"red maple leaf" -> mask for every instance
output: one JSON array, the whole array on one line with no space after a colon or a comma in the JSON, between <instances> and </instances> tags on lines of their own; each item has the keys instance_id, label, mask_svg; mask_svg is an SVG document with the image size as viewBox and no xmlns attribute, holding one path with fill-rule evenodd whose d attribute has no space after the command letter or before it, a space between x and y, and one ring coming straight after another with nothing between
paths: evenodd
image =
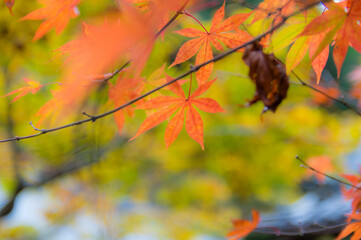
<instances>
[{"instance_id":1,"label":"red maple leaf","mask_svg":"<svg viewBox=\"0 0 361 240\"><path fill-rule=\"evenodd\" d=\"M174 117L169 122L165 132L165 141L167 149L172 144L182 130L184 122L184 114L186 114L185 121L185 125L187 132L191 138L198 142L204 150L203 137L203 122L201 116L194 107L195 106L203 111L212 113L221 112L225 112L225 110L214 100L210 98L197 98L207 91L216 80L212 80L202 85L187 98L185 95L183 90L180 85L176 82L170 85L169 88L178 97L170 96L162 96L156 97L138 105L137 108L142 109L152 109L161 108L160 110L150 115L142 124L134 137L130 141L134 139L144 132L158 125L176 113Z\"/></svg>"},{"instance_id":2,"label":"red maple leaf","mask_svg":"<svg viewBox=\"0 0 361 240\"><path fill-rule=\"evenodd\" d=\"M45 7L35 10L20 19L23 20L37 20L46 19L41 24L37 30L33 39L34 42L39 39L47 33L50 29L55 28L57 34L61 33L69 22L70 18L74 18L78 15L78 11L76 6L81 0L38 0L45 5Z\"/></svg>"},{"instance_id":3,"label":"red maple leaf","mask_svg":"<svg viewBox=\"0 0 361 240\"><path fill-rule=\"evenodd\" d=\"M232 16L224 20L224 11L225 1L223 6L216 12L213 18L210 31L207 31L204 27L204 31L192 28L184 29L174 32L187 37L195 37L182 45L178 52L175 60L170 67L186 61L197 54L195 64L198 65L207 61L213 58L212 45L219 51L223 51L223 47L220 42L224 43L228 48L233 48L246 42L247 40L252 39L251 35L244 31L230 32L236 30L248 17L251 13L237 14ZM201 85L208 80L213 69L213 62L201 68L196 74L196 77L199 85Z\"/></svg>"},{"instance_id":4,"label":"red maple leaf","mask_svg":"<svg viewBox=\"0 0 361 240\"><path fill-rule=\"evenodd\" d=\"M258 211L254 210L252 210L252 216L253 220L252 221L240 219L232 221L234 229L227 234L226 237L230 240L236 240L246 236L250 233L256 228L260 221L260 216Z\"/></svg>"}]
</instances>

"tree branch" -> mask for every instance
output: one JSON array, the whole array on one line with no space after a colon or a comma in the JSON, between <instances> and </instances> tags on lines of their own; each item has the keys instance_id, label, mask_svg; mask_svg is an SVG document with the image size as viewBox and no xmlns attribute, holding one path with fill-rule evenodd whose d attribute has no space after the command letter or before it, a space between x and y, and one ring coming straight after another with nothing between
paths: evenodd
<instances>
[{"instance_id":1,"label":"tree branch","mask_svg":"<svg viewBox=\"0 0 361 240\"><path fill-rule=\"evenodd\" d=\"M316 223L312 225L319 228L315 229L300 229L293 231L281 231L277 228L278 231L273 230L266 227L261 227L257 228L252 232L263 234L281 236L302 236L306 234L321 234L338 232L344 227L351 223L360 222L360 221L356 220L358 221L353 221L349 223L346 222L329 226L321 226Z\"/></svg>"},{"instance_id":2,"label":"tree branch","mask_svg":"<svg viewBox=\"0 0 361 240\"><path fill-rule=\"evenodd\" d=\"M331 176L316 169L312 167L304 161L298 156L295 157L295 158L300 161L303 166L317 173L334 180L340 183L351 187L356 189L361 190L361 188L357 186L352 184L336 178Z\"/></svg>"},{"instance_id":3,"label":"tree branch","mask_svg":"<svg viewBox=\"0 0 361 240\"><path fill-rule=\"evenodd\" d=\"M88 159L83 157L77 157L76 159L65 164L56 169L48 169L43 171L40 175L40 179L36 181L31 183L27 182L22 178L19 179L16 185L16 189L15 190L7 201L5 205L0 209L0 218L4 217L10 213L13 209L15 201L21 192L26 189L40 187L49 183L53 182L59 178L75 172L92 165L101 161L101 156L105 153L107 148L112 148L114 145L119 146L119 144L125 143L127 141L123 138L119 141L118 137L115 141L111 141L111 143L106 146L103 150L101 150L99 155L91 154L92 158L91 160L85 161L82 159Z\"/></svg>"},{"instance_id":4,"label":"tree branch","mask_svg":"<svg viewBox=\"0 0 361 240\"><path fill-rule=\"evenodd\" d=\"M72 123L53 128L46 129L42 129L40 133L24 136L16 136L11 138L0 140L0 143L8 142L13 141L18 141L35 137L48 133L75 126L85 124L83 123L93 122L98 119L105 117L125 108L138 101L183 78L197 71L201 68L211 63L216 62L237 51L251 44L260 40L266 36L272 33L279 28L291 17L309 9L319 4L319 2L315 2L287 16L282 16L282 20L267 31L257 36L251 40L237 47L228 50L201 64L194 66L189 70L180 75L172 80L136 98L114 109L98 115L95 115L87 119L73 122ZM178 16L181 12L179 10L176 15ZM324 2L331 1L329 0L323 1ZM162 27L161 31L164 31Z\"/></svg>"},{"instance_id":5,"label":"tree branch","mask_svg":"<svg viewBox=\"0 0 361 240\"><path fill-rule=\"evenodd\" d=\"M297 74L292 71L292 74L297 78L301 85L305 86L321 94L322 94L328 98L340 104L356 113L357 115L361 116L361 113L356 106L350 104L340 99L336 98L335 98L320 90L316 88L311 85L308 84L301 79Z\"/></svg>"}]
</instances>

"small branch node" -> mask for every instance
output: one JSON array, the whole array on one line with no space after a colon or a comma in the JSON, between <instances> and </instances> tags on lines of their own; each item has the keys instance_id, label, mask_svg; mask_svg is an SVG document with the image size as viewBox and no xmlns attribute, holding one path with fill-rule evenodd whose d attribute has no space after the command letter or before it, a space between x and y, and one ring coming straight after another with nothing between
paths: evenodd
<instances>
[{"instance_id":1,"label":"small branch node","mask_svg":"<svg viewBox=\"0 0 361 240\"><path fill-rule=\"evenodd\" d=\"M29 123L33 128L34 130L44 133L47 131L44 129L42 129L36 128L33 124L31 120Z\"/></svg>"},{"instance_id":2,"label":"small branch node","mask_svg":"<svg viewBox=\"0 0 361 240\"><path fill-rule=\"evenodd\" d=\"M98 119L94 116L90 115L85 112L82 112L82 114L90 118L92 122L94 122Z\"/></svg>"},{"instance_id":3,"label":"small branch node","mask_svg":"<svg viewBox=\"0 0 361 240\"><path fill-rule=\"evenodd\" d=\"M21 139L21 138L17 136L15 137L16 141L20 141Z\"/></svg>"}]
</instances>

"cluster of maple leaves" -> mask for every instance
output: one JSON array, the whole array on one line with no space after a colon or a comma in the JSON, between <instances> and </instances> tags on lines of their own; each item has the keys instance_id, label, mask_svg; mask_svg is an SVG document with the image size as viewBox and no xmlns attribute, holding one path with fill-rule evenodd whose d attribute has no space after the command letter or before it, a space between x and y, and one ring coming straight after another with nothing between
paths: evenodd
<instances>
[{"instance_id":1,"label":"cluster of maple leaves","mask_svg":"<svg viewBox=\"0 0 361 240\"><path fill-rule=\"evenodd\" d=\"M117 0L120 12L118 17L105 20L100 26L83 23L83 31L77 38L57 49L60 56L66 56L65 65L60 85L53 92L53 98L39 110L40 122L48 118L56 118L78 110L78 106L98 87L104 84L109 85L109 100L117 107L138 97L146 91L149 80L142 77L141 73L147 62L157 37L164 34L164 29L173 14L191 18L199 24L199 28L187 28L173 32L191 39L181 46L174 61L169 67L188 61L195 55L195 66L210 61L195 73L197 87L192 93L192 78L175 82L164 88L171 91L165 91L150 99L144 98L133 105L115 112L115 120L120 134L125 122L125 114L131 117L135 109L151 110L158 109L147 117L131 140L170 118L165 134L165 143L167 148L176 140L184 125L189 136L204 148L203 137L203 121L197 109L211 114L225 111L214 99L200 97L217 81L212 79L214 50L223 51L225 47L234 48L246 43L251 43L244 52L243 59L250 69L249 75L256 86L256 94L250 105L261 99L267 109L274 111L286 96L289 85L288 76L308 53L318 83L329 56L329 45L334 44L333 57L339 77L349 45L361 53L361 1L353 0L335 1L324 1L324 12L317 12L316 17L311 6L319 1L281 0L265 0L253 11L233 15L225 19L225 2L215 13L209 30L195 17L185 9L192 1L180 0L176 1L158 0ZM59 34L63 31L70 19L79 16L77 6L81 0L42 0L43 7L36 10L21 18L21 20L43 20L35 33L33 41L39 40L53 28ZM285 67L271 54L265 54L265 48L269 53L276 39L268 35L260 41L251 41L255 38L246 30L246 26L260 21L268 21L269 30L280 23L284 23L281 28L269 32L275 35L289 31L288 38L283 40L279 48L291 45L286 58ZM234 230L227 235L232 239L237 239L246 235L255 228L260 220L258 212L253 210L253 221L239 220L234 221ZM349 219L361 220L360 206L361 196L358 189L343 190L346 197L353 200L353 212ZM18 94L12 102L29 93L34 94L45 85L33 80L24 79L28 85L4 95ZM361 239L361 233L358 223L350 223L340 235L339 240L354 231L353 239ZM130 66L122 70L114 84L109 81L115 67L130 61ZM165 84L172 80L161 67L154 82ZM359 177L345 175L346 179L357 186L360 181ZM11 13L15 0L4 0ZM302 11L301 17L292 18L292 14Z\"/></svg>"}]
</instances>

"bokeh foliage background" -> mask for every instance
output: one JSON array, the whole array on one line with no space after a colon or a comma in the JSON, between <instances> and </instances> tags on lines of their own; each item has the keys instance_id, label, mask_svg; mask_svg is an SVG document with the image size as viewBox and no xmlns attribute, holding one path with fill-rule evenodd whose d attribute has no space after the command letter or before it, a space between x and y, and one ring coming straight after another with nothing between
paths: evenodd
<instances>
[{"instance_id":1,"label":"bokeh foliage background","mask_svg":"<svg viewBox=\"0 0 361 240\"><path fill-rule=\"evenodd\" d=\"M83 163L87 166L78 171L60 177L55 181L40 187L26 190L19 196L12 213L0 220L0 239L222 239L231 226L230 219L248 217L252 208L271 212L275 206L292 202L302 195L299 185L304 178L304 170L294 158L297 154L306 159L312 156L327 155L332 158L339 171L343 171L344 157L358 147L360 136L359 116L335 104L320 105L314 103L312 90L300 85L292 77L288 96L274 115L270 113L260 116L263 107L260 103L249 108L241 108L237 104L243 104L254 95L255 88L247 76L248 69L241 59L241 53L236 53L215 64L217 83L207 94L218 101L228 112L221 114L201 113L205 126L205 152L184 131L170 148L166 150L163 138L166 124L164 123L128 143L145 117L144 111L135 111L135 117L128 119L123 133L119 137L113 117L107 117L90 124L78 126L24 141L0 144L0 203L5 202L14 190L16 179L13 165L28 182L35 181L68 164ZM81 31L81 21L92 23L102 21L106 15L117 10L114 1L84 1L79 6L80 16L72 21L61 36L52 31L37 42L31 41L39 21L18 21L21 17L40 6L36 1L17 0L12 17L1 0L0 7L0 96L24 85L22 78L30 78L45 83L55 82L60 78L63 61L54 51ZM11 97L0 99L0 139L35 133L28 123L37 121L36 111L51 97L51 90L55 84L50 84L35 95L28 95L11 104ZM193 21L182 16L166 33L164 41L158 41L143 75L148 76L164 64L168 66L185 39L172 33L174 29L199 26ZM107 87L103 87L89 98L82 108L89 113L100 113L112 108L107 98ZM346 73L359 63L359 56L350 52L341 78L337 83L345 94L350 87ZM312 76L308 61L304 60L296 70L305 81L311 82ZM222 1L218 5L197 15L209 28L211 17ZM246 10L237 1L229 1L226 9L227 15ZM173 76L188 68L188 62L166 72ZM80 113L53 124L57 125L82 118ZM287 48L275 53L279 58L285 60ZM329 62L327 71L330 75L334 74L333 62ZM330 77L320 84L333 84L334 79ZM248 29L254 33L258 29Z\"/></svg>"}]
</instances>

